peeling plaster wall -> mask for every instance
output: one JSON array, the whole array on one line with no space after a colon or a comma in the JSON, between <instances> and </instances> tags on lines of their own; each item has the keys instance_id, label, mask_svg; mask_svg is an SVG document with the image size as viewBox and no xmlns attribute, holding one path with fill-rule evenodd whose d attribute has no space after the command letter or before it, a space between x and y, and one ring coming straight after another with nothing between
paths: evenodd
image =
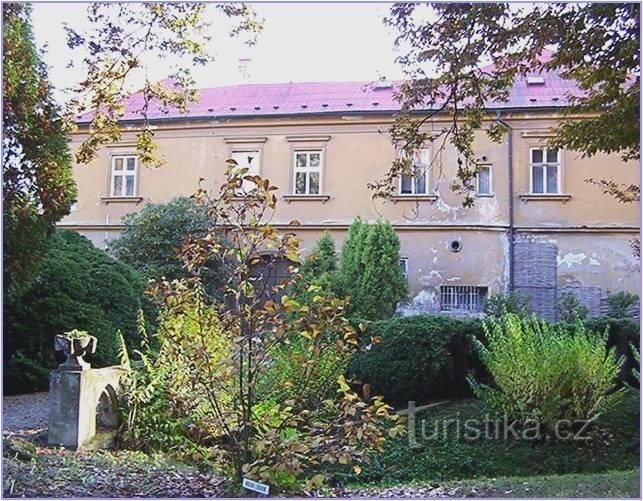
<instances>
[{"instance_id":1,"label":"peeling plaster wall","mask_svg":"<svg viewBox=\"0 0 643 501\"><path fill-rule=\"evenodd\" d=\"M140 210L146 202L164 202L174 197L193 193L202 177L204 188L216 191L225 174L226 162L233 150L257 149L261 150L260 173L278 187L278 205L271 222L282 226L295 219L302 225L287 228L300 236L302 250L305 255L325 229L330 230L340 251L348 225L358 216L372 223L380 218L390 220L401 240L402 257L408 257L410 301L402 313L438 311L440 285L468 285L489 287L489 293L505 290L509 282L507 227L509 223L507 140L494 144L484 133L476 134L474 148L481 162L492 167L492 197L477 197L473 208L462 208L462 195L449 190L457 168L457 153L450 144L438 154L429 174L429 193L436 198L375 201L366 186L384 176L396 156L388 131L393 116L384 114L359 117L319 116L197 121L155 124L155 135L166 164L157 170L138 168L139 201L108 201L111 154L134 154L137 130L130 125L124 129L122 142L104 147L90 165L74 165L74 176L79 188L78 202L60 225L81 231L100 247L119 233L122 216ZM641 278L628 242L638 232L640 204L620 204L584 179L607 177L626 184L640 183L640 168L636 162L623 163L618 156L601 154L585 159L575 152L563 151L561 173L562 199L529 199L529 148L545 146L549 127L557 125L560 115L535 111L514 112L504 117L511 124L514 149L514 195L516 241L548 242L556 246L556 288L543 292L542 303L553 302L558 290L575 289L595 305L596 287L604 297L606 290L638 292ZM322 190L329 200L285 200L282 196L292 193L292 154L296 148L323 148ZM447 246L452 239L462 241L462 252L452 253ZM75 151L84 137L82 132L72 135L71 148ZM427 123L426 128L441 127L444 123Z\"/></svg>"},{"instance_id":2,"label":"peeling plaster wall","mask_svg":"<svg viewBox=\"0 0 643 501\"><path fill-rule=\"evenodd\" d=\"M515 237L518 242L539 244L556 248L556 298L565 293L573 293L588 307L590 316L604 315L606 309L606 299L609 292L627 291L638 294L641 286L639 261L633 254L629 241L637 235L624 233L603 233L571 232L569 233L557 233L519 234ZM535 266L536 262L531 263Z\"/></svg>"},{"instance_id":3,"label":"peeling plaster wall","mask_svg":"<svg viewBox=\"0 0 643 501\"><path fill-rule=\"evenodd\" d=\"M436 312L440 310L440 285L460 285L488 287L490 293L502 291L505 287L503 278L506 271L506 260L505 256L506 234L496 231L449 230L447 231L428 231L424 232L397 231L400 237L402 256L408 258L408 280L410 292L410 303L400 309L403 314L422 312ZM461 243L461 249L458 253L451 250L450 243L455 240Z\"/></svg>"},{"instance_id":4,"label":"peeling plaster wall","mask_svg":"<svg viewBox=\"0 0 643 501\"><path fill-rule=\"evenodd\" d=\"M637 235L624 233L604 233L596 234L579 232L577 233L559 233L520 235L522 239L553 244L558 247L557 262L557 283L559 288L570 287L598 287L615 291L622 290L637 293L640 289L640 276L639 261L633 254L629 242Z\"/></svg>"}]
</instances>

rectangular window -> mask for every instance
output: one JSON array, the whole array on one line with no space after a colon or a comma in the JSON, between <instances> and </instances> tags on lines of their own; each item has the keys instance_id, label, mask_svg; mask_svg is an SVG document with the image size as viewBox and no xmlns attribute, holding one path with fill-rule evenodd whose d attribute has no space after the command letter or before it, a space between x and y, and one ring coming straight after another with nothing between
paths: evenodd
<instances>
[{"instance_id":1,"label":"rectangular window","mask_svg":"<svg viewBox=\"0 0 643 501\"><path fill-rule=\"evenodd\" d=\"M319 195L321 191L322 157L322 150L308 150L306 151L294 151L294 157L293 180L294 194L303 195Z\"/></svg>"},{"instance_id":2,"label":"rectangular window","mask_svg":"<svg viewBox=\"0 0 643 501\"><path fill-rule=\"evenodd\" d=\"M137 156L130 156L120 155L111 157L112 166L111 167L111 182L110 195L113 197L131 197L136 196L137 190Z\"/></svg>"},{"instance_id":3,"label":"rectangular window","mask_svg":"<svg viewBox=\"0 0 643 501\"><path fill-rule=\"evenodd\" d=\"M403 257L399 259L399 264L405 279L409 280L408 279L408 259L407 257Z\"/></svg>"},{"instance_id":4,"label":"rectangular window","mask_svg":"<svg viewBox=\"0 0 643 501\"><path fill-rule=\"evenodd\" d=\"M531 152L531 192L534 194L555 194L560 193L560 170L561 162L560 150L547 148L533 148Z\"/></svg>"},{"instance_id":5,"label":"rectangular window","mask_svg":"<svg viewBox=\"0 0 643 501\"><path fill-rule=\"evenodd\" d=\"M441 311L472 312L482 312L484 300L487 294L488 288L479 286L453 286L449 285L440 287Z\"/></svg>"},{"instance_id":6,"label":"rectangular window","mask_svg":"<svg viewBox=\"0 0 643 501\"><path fill-rule=\"evenodd\" d=\"M476 177L476 195L492 195L492 189L491 166L480 165L477 170Z\"/></svg>"},{"instance_id":7,"label":"rectangular window","mask_svg":"<svg viewBox=\"0 0 643 501\"><path fill-rule=\"evenodd\" d=\"M260 175L260 152L257 150L247 150L245 151L232 151L231 157L237 164L237 166L249 169L246 175ZM247 192L255 187L254 183L244 180L240 192Z\"/></svg>"},{"instance_id":8,"label":"rectangular window","mask_svg":"<svg viewBox=\"0 0 643 501\"><path fill-rule=\"evenodd\" d=\"M421 149L413 153L413 158L411 166L411 170L412 174L400 176L399 189L399 194L404 195L423 195L428 193L428 179L429 157L429 149Z\"/></svg>"}]
</instances>

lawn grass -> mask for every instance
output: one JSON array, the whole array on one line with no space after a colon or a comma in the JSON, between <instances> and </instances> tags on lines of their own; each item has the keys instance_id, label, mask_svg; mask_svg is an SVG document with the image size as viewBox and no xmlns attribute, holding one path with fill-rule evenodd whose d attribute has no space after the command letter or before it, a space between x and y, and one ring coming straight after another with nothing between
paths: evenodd
<instances>
[{"instance_id":1,"label":"lawn grass","mask_svg":"<svg viewBox=\"0 0 643 501\"><path fill-rule=\"evenodd\" d=\"M460 481L449 486L456 489L452 491L456 496L471 497L503 497L520 498L524 497L553 498L633 498L640 499L640 470L633 470L588 474L549 475L534 477L517 477Z\"/></svg>"},{"instance_id":2,"label":"lawn grass","mask_svg":"<svg viewBox=\"0 0 643 501\"><path fill-rule=\"evenodd\" d=\"M629 389L621 403L596 421L592 433L593 439L589 441L570 441L564 442L554 439L537 441L480 439L471 442L450 433L445 439L420 441L420 448L411 449L406 438L390 439L383 453L373 457L371 465L363 467L359 478L351 474L340 475L341 483L348 484L356 482L377 483L381 485L411 482L441 482L475 478L526 477L542 475L581 473L597 473L611 471L630 471L639 467L639 393ZM478 419L491 410L480 401L471 399L452 402L429 410L417 416L418 428L422 420L426 422L428 430L432 430L435 423L443 423L445 419Z\"/></svg>"},{"instance_id":3,"label":"lawn grass","mask_svg":"<svg viewBox=\"0 0 643 501\"><path fill-rule=\"evenodd\" d=\"M549 475L530 477L483 478L441 482L412 482L394 485L372 484L356 484L325 493L330 496L351 497L430 498L434 497L467 498L484 498L488 497L499 498L631 498L640 499L639 469L628 471L615 471L587 474Z\"/></svg>"}]
</instances>

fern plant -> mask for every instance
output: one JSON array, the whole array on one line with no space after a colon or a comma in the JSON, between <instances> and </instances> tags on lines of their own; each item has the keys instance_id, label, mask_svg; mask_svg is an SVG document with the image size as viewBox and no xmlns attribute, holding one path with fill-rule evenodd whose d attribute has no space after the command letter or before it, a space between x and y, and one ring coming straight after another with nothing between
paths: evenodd
<instances>
[{"instance_id":1,"label":"fern plant","mask_svg":"<svg viewBox=\"0 0 643 501\"><path fill-rule=\"evenodd\" d=\"M635 360L639 367L637 368L632 369L632 374L638 383L640 383L640 352L636 347L635 345L631 344L630 343L630 348L632 352L634 360Z\"/></svg>"}]
</instances>

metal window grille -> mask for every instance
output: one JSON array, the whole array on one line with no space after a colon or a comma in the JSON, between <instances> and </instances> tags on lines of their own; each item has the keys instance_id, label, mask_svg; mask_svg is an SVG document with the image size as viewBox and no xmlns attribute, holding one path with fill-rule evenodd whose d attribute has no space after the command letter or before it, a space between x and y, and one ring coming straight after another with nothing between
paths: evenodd
<instances>
[{"instance_id":1,"label":"metal window grille","mask_svg":"<svg viewBox=\"0 0 643 501\"><path fill-rule=\"evenodd\" d=\"M440 286L441 308L442 311L458 311L481 312L483 309L483 302L489 288L477 286L461 286Z\"/></svg>"}]
</instances>

